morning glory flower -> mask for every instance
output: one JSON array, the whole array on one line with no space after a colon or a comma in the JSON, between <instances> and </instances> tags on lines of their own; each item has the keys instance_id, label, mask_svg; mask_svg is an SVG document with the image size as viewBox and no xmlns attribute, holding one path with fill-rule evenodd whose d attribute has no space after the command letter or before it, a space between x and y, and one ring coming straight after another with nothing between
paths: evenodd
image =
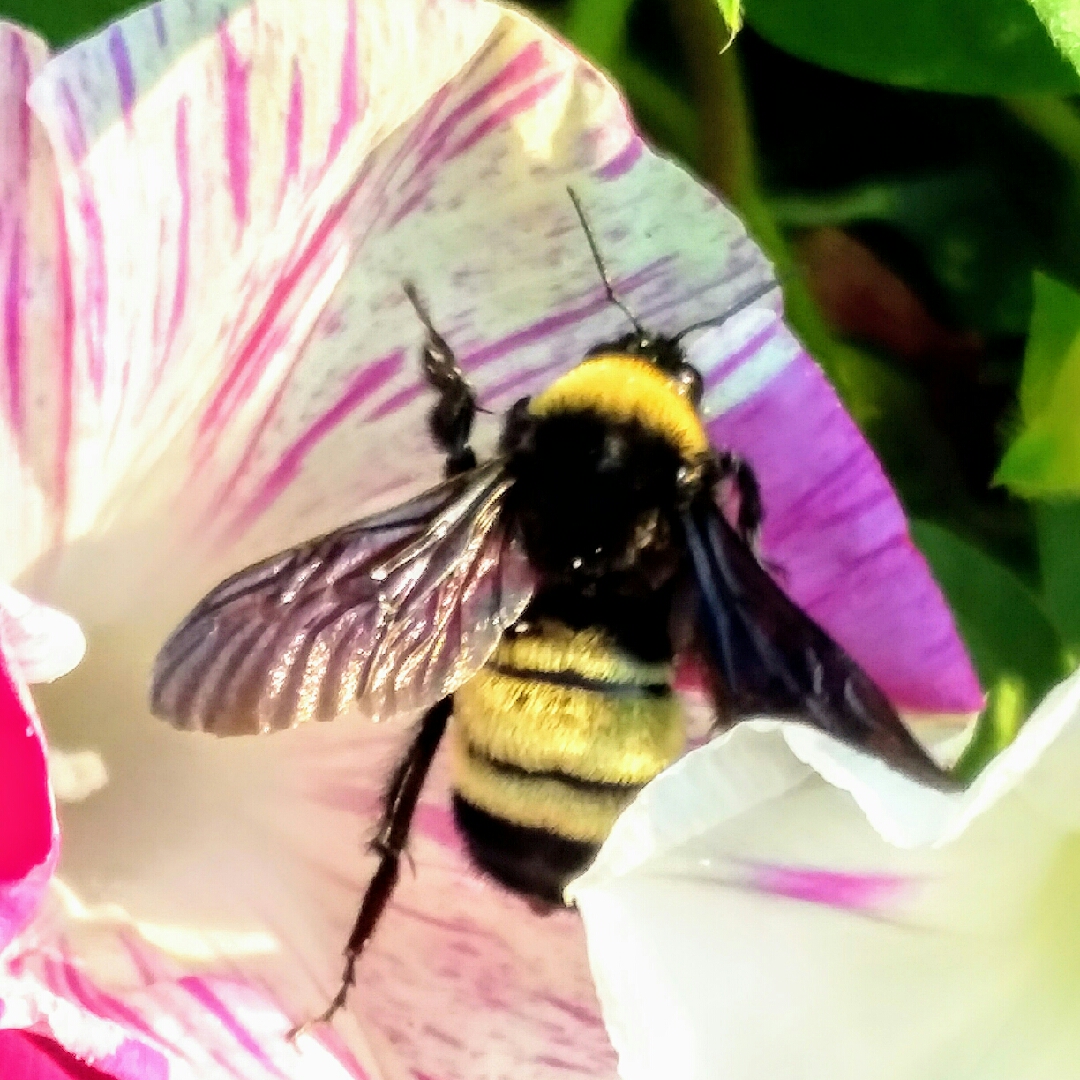
<instances>
[{"instance_id":1,"label":"morning glory flower","mask_svg":"<svg viewBox=\"0 0 1080 1080\"><path fill-rule=\"evenodd\" d=\"M477 445L491 448L504 409L550 383L595 344L625 332L623 315L607 301L565 188L579 193L621 296L650 328L672 333L760 289L772 272L736 218L699 184L642 144L616 91L591 67L521 13L469 0L162 1L50 60L42 42L14 26L0 29L0 322L0 577L75 615L90 642L84 663L37 698L51 745L90 756L92 781L58 785L63 856L31 919L10 920L0 966L1 1026L34 1031L116 1078L436 1078L614 1076L616 1061L599 1013L579 918L569 911L542 918L472 870L450 820L446 763L437 761L414 824L414 863L360 965L360 984L336 1022L289 1043L287 1029L322 1009L340 974L340 952L374 862L365 850L386 778L407 727L349 721L229 742L172 730L148 715L147 686L153 656L176 621L213 583L256 558L395 502L439 480L442 464L424 429L429 395L416 361L422 331L401 287L414 280L482 399ZM824 378L784 325L776 292L689 341L713 438L749 458L765 491L763 552L795 599L851 651L907 715L969 716L983 700L968 659L881 469ZM15 841L0 821L0 848Z\"/></svg>"}]
</instances>

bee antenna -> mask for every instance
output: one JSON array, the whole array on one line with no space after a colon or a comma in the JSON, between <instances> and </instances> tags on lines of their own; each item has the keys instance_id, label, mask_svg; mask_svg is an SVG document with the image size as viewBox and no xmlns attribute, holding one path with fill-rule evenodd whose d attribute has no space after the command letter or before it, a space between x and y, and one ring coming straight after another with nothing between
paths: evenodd
<instances>
[{"instance_id":1,"label":"bee antenna","mask_svg":"<svg viewBox=\"0 0 1080 1080\"><path fill-rule=\"evenodd\" d=\"M682 329L671 339L672 343L678 343L683 337L692 332L709 326L720 325L739 312L752 305L759 300L780 288L779 282L771 281L754 290L731 306L718 316L696 322Z\"/></svg>"},{"instance_id":2,"label":"bee antenna","mask_svg":"<svg viewBox=\"0 0 1080 1080\"><path fill-rule=\"evenodd\" d=\"M602 258L578 196L572 187L568 186L567 192L571 200L585 235L596 266L605 288L607 299L623 312L642 338L648 338L648 334L630 310L617 296L610 281Z\"/></svg>"}]
</instances>

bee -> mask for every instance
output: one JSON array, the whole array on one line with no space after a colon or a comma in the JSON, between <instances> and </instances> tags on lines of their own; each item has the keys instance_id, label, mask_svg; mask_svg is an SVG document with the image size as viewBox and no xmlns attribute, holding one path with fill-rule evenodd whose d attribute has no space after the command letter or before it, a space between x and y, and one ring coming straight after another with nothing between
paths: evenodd
<instances>
[{"instance_id":1,"label":"bee","mask_svg":"<svg viewBox=\"0 0 1080 1080\"><path fill-rule=\"evenodd\" d=\"M345 968L338 991L316 1022L328 1021L346 1001L358 961L391 897L422 786L445 732L452 734L453 815L475 865L500 884L540 905L561 905L565 886L589 865L620 814L640 789L682 754L686 723L671 684L675 655L691 651L705 660L722 723L764 713L803 720L933 786L953 783L908 731L882 692L847 653L787 597L756 553L763 499L751 465L728 450L711 446L699 412L703 381L680 345L687 333L729 318L778 287L774 280L744 296L717 317L666 336L649 332L616 296L579 201L569 192L610 302L622 309L632 328L623 338L601 344L540 394L517 401L505 416L497 456L480 464L469 442L478 399L413 285L404 288L426 333L421 356L424 378L438 396L427 421L431 437L446 457L446 481L398 506L359 520L243 569L212 589L161 647L152 675L151 710L177 727L227 735L271 732L350 711L374 719L423 714L387 785L373 850L379 859L345 949Z\"/></svg>"}]
</instances>

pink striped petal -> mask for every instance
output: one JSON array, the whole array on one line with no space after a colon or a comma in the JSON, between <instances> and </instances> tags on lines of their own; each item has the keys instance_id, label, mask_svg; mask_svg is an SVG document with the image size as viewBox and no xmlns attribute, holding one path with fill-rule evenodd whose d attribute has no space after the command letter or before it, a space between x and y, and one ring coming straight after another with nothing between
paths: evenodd
<instances>
[{"instance_id":1,"label":"pink striped petal","mask_svg":"<svg viewBox=\"0 0 1080 1080\"><path fill-rule=\"evenodd\" d=\"M52 62L30 96L54 140L67 206L76 314L82 316L79 469L69 485L84 518L109 501L122 522L129 507L139 520L123 559L142 572L129 597L162 590L161 561L182 557L201 587L245 558L353 517L363 507L436 475L415 351L419 327L400 290L403 277L417 280L488 407L498 411L543 386L620 325L621 315L605 303L564 186L577 185L624 295L648 323L669 331L716 313L770 272L739 223L683 173L645 152L622 111L579 60L524 21L468 4L400 5L385 25L378 5L340 2L331 21L293 26L279 39L266 28L289 17L243 5L224 23L212 9L166 5L136 15ZM902 513L876 461L819 373L763 302L721 331L703 335L692 354L707 376L714 437L744 452L762 474L767 510L766 552L785 568L792 593L861 660L901 706L920 712L971 712L982 705L978 684L941 596L908 538ZM401 92L396 58L410 55L410 36L439 43L437 66ZM114 579L69 567L85 596L75 610L108 611L122 601L94 590ZM181 80L158 77L181 47L204 40ZM153 245L125 225L135 214L161 239ZM580 99L577 115L552 109L570 93ZM327 58L326 26L343 29ZM150 162L170 162L168 184ZM476 175L485 177L483 198L472 197Z\"/></svg>"},{"instance_id":2,"label":"pink striped petal","mask_svg":"<svg viewBox=\"0 0 1080 1080\"><path fill-rule=\"evenodd\" d=\"M358 991L336 1025L290 1045L284 1037L290 1025L322 1008L340 972L340 952L373 861L362 849L392 759L403 739L400 729L373 733L346 724L285 734L281 740L252 740L210 745L155 726L108 722L124 704L109 686L128 661L113 644L112 677L88 663L60 685L75 703L88 701L92 687L107 695L81 717L100 734L113 774L108 788L65 812L67 859L49 904L0 965L3 1022L54 1037L81 1059L129 1078L109 1056L121 1044L167 1066L162 1076L236 1077L441 1077L614 1077L614 1063L592 990L579 924L569 911L542 918L471 870L449 820L444 762L427 788L411 844L417 874L406 873L394 903L364 959Z\"/></svg>"},{"instance_id":3,"label":"pink striped petal","mask_svg":"<svg viewBox=\"0 0 1080 1080\"><path fill-rule=\"evenodd\" d=\"M46 908L9 951L0 970L3 1025L29 1027L116 1076L434 1078L613 1076L614 1064L587 973L579 924L567 913L541 919L471 871L449 820L447 775L439 765L420 812L416 880L407 880L364 961L359 991L335 1027L289 1045L284 1031L325 1003L371 862L362 849L400 732L333 727L223 744L172 732L146 716L145 687L154 650L178 615L229 569L431 483L441 466L425 434L426 395L415 356L421 333L400 282L415 279L491 413L480 418L478 443L491 447L501 411L625 329L605 297L564 188L579 191L621 292L649 324L668 332L717 313L771 273L736 218L676 167L650 153L633 131L618 96L592 69L522 16L468 0L329 0L313 7L282 0L162 0L49 62L31 88L31 130L49 134L39 167L54 170L52 286L35 309L50 313L32 369L42 392L18 391L23 422L0 427L15 452L0 461L0 496L10 489L33 511L14 568L89 628L89 660L48 694L47 717L100 755L110 783L64 811L65 861ZM692 355L705 373L717 436L747 453L765 480L770 550L790 573L796 595L862 657L861 626L892 628L893 658L868 650L864 660L901 702L929 710L974 699L971 671L922 562L903 548L904 522L878 468L817 373L763 301L721 330L700 335ZM822 445L807 474L791 474L790 411ZM850 457L848 481L807 509L807 498ZM843 604L853 575L864 585L854 621ZM911 604L897 608L889 576L900 575Z\"/></svg>"}]
</instances>

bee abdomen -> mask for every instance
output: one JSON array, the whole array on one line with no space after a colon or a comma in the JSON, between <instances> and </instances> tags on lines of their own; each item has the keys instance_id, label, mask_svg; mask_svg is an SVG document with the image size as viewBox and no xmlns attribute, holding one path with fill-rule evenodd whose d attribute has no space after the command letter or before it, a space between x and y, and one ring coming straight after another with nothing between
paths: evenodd
<instances>
[{"instance_id":1,"label":"bee abdomen","mask_svg":"<svg viewBox=\"0 0 1080 1080\"><path fill-rule=\"evenodd\" d=\"M670 690L668 665L646 663L617 649L603 629L572 631L556 623L544 623L537 633L505 638L487 666L455 694L454 783L460 799L494 817L527 829L540 829L565 840L597 845L606 838L616 818L639 790L680 754L684 739L682 713Z\"/></svg>"}]
</instances>

